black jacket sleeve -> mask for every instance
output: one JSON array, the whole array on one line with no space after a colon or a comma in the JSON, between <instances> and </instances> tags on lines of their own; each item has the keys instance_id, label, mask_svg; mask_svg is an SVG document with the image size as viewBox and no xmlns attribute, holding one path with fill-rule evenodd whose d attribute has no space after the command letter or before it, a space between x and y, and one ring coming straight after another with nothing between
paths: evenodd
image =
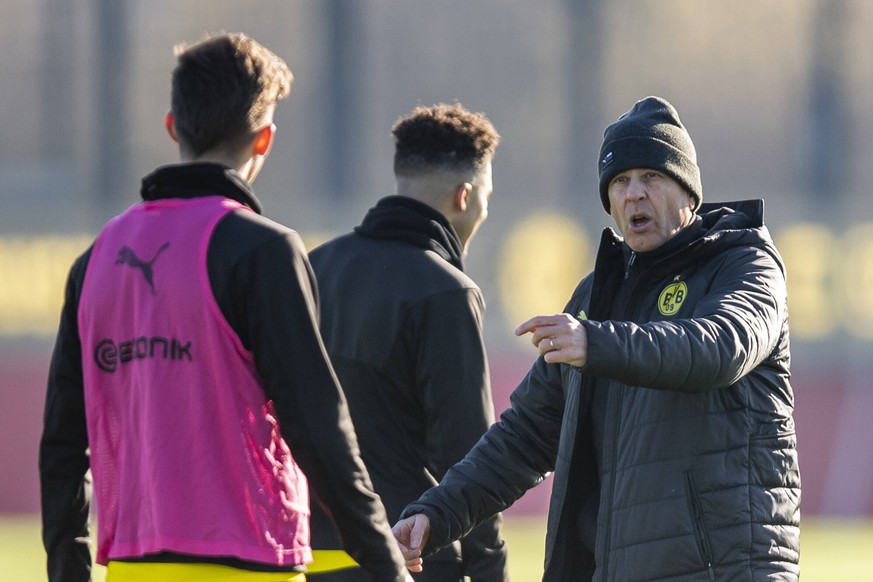
<instances>
[{"instance_id":1,"label":"black jacket sleeve","mask_svg":"<svg viewBox=\"0 0 873 582\"><path fill-rule=\"evenodd\" d=\"M252 351L267 397L273 401L283 436L318 497L331 511L349 554L376 580L392 581L405 579L406 572L400 552L391 532L384 509L360 457L356 438L346 402L326 353L318 328L318 307L315 280L302 242L295 232L289 230L257 235L262 239L251 241L246 252L240 253L240 236L225 236L235 228L242 228L237 234L246 233L246 221L227 217L218 227L210 245L210 277L219 305L245 346Z\"/></svg>"},{"instance_id":2,"label":"black jacket sleeve","mask_svg":"<svg viewBox=\"0 0 873 582\"><path fill-rule=\"evenodd\" d=\"M91 562L88 520L90 500L90 482L86 477L89 466L82 372L82 358L77 319L78 307L85 272L91 249L75 262L69 274L59 328L50 366L44 414L44 426L39 449L39 465L42 511L43 541L47 556L49 582L89 581L91 573Z\"/></svg>"},{"instance_id":3,"label":"black jacket sleeve","mask_svg":"<svg viewBox=\"0 0 873 582\"><path fill-rule=\"evenodd\" d=\"M589 353L585 373L616 379L625 384L685 392L704 392L729 386L759 366L772 352L782 334L787 306L787 293L784 271L775 256L761 248L747 247L726 253L713 277L706 295L699 300L689 318L643 323L608 321L603 322L583 321L588 337Z\"/></svg>"},{"instance_id":4,"label":"black jacket sleeve","mask_svg":"<svg viewBox=\"0 0 873 582\"><path fill-rule=\"evenodd\" d=\"M416 384L420 389L427 426L425 437L426 458L431 472L439 482L452 465L463 458L494 421L494 415L486 353L482 333L484 314L484 302L478 289L459 289L435 295L417 305L412 318L417 343ZM464 574L474 581L502 581L508 578L505 544L500 535L501 518L498 514L473 530L461 541Z\"/></svg>"},{"instance_id":5,"label":"black jacket sleeve","mask_svg":"<svg viewBox=\"0 0 873 582\"><path fill-rule=\"evenodd\" d=\"M540 357L511 396L511 405L468 454L448 471L439 486L431 488L403 511L402 518L421 512L429 517L431 529L425 553L430 554L462 537L478 524L510 506L528 490L542 482L555 466L564 408L564 396L560 366L547 363Z\"/></svg>"}]
</instances>

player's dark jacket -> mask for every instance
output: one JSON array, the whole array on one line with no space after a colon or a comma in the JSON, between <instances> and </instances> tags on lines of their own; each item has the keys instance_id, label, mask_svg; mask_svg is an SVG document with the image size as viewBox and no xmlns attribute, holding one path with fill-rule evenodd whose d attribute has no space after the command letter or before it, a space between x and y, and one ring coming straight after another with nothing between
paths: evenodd
<instances>
[{"instance_id":1,"label":"player's dark jacket","mask_svg":"<svg viewBox=\"0 0 873 582\"><path fill-rule=\"evenodd\" d=\"M482 334L484 303L479 287L463 272L461 245L454 230L442 214L420 202L403 196L389 196L379 201L353 232L326 243L309 253L321 295L323 338L348 400L366 467L393 523L405 505L440 480L448 468L462 458L494 421L486 354ZM460 543L430 559L463 561L464 572L474 580L504 580L506 557L498 516L480 527ZM338 547L332 529L316 511L312 521L313 549Z\"/></svg>"},{"instance_id":2,"label":"player's dark jacket","mask_svg":"<svg viewBox=\"0 0 873 582\"><path fill-rule=\"evenodd\" d=\"M217 224L207 251L207 267L210 283L219 307L246 348L252 351L266 394L273 402L283 436L313 489L328 506L347 534L348 552L374 575L374 580L405 580L405 569L382 508L356 452L355 435L345 402L319 337L317 289L300 235L251 211L233 211ZM91 249L74 263L68 281L59 330L50 369L44 427L39 458L43 515L43 538L47 553L50 581L90 580L90 557L87 542L88 505L84 480L88 464L81 360L82 356L76 315L84 276ZM144 200L222 195L247 205L259 214L261 207L247 183L236 172L215 164L183 164L163 167L144 179L141 193ZM153 561L201 561L205 559L165 554L146 558ZM267 570L271 568L229 559L217 559L221 563L243 568ZM340 423L341 431L325 430Z\"/></svg>"},{"instance_id":3,"label":"player's dark jacket","mask_svg":"<svg viewBox=\"0 0 873 582\"><path fill-rule=\"evenodd\" d=\"M716 206L704 204L697 222L651 253L632 254L609 228L604 233L593 273L580 283L566 310L581 319L587 332L589 356L585 369L538 360L511 397L512 406L463 461L450 470L439 488L431 489L404 514L423 512L431 518L431 548L463 534L480 517L505 508L551 471L555 471L546 545L545 580L639 581L644 580L796 580L798 576L800 483L794 430L784 266L763 223L763 202L753 201Z\"/></svg>"}]
</instances>

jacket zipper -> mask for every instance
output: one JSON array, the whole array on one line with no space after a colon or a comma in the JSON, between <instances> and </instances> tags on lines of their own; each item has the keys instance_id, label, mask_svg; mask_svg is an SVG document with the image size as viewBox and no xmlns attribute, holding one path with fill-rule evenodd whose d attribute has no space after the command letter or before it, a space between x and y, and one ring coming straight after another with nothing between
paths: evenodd
<instances>
[{"instance_id":1,"label":"jacket zipper","mask_svg":"<svg viewBox=\"0 0 873 582\"><path fill-rule=\"evenodd\" d=\"M629 278L630 271L635 261L636 257L636 252L632 250L625 269L624 280Z\"/></svg>"},{"instance_id":2,"label":"jacket zipper","mask_svg":"<svg viewBox=\"0 0 873 582\"><path fill-rule=\"evenodd\" d=\"M690 473L686 473L686 478L689 502L691 509L695 532L695 538L697 542L699 552L703 562L707 569L710 581L716 580L712 563L712 552L702 513L691 478Z\"/></svg>"},{"instance_id":3,"label":"jacket zipper","mask_svg":"<svg viewBox=\"0 0 873 582\"><path fill-rule=\"evenodd\" d=\"M606 511L601 510L599 513L606 516L603 537L598 533L598 546L603 551L602 567L597 566L603 580L609 580L609 558L611 551L611 531L615 490L615 486L618 458L618 436L620 432L621 412L624 396L623 389L609 390L607 424L608 431L604 436L605 442L611 442L612 446L609 457L611 461L608 494L604 497L601 492L601 499L606 499L609 505ZM631 269L636 259L636 252L631 251L625 268L624 277L625 281L629 278ZM633 312L633 305L625 315L629 320ZM633 298L638 282L635 282L633 291L629 297ZM597 554L595 550L595 562L597 562Z\"/></svg>"}]
</instances>

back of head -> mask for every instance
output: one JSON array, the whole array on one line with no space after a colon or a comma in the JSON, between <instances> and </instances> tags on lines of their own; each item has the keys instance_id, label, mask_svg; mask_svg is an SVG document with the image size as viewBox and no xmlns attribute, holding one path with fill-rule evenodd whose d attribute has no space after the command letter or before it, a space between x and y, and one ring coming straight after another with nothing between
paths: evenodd
<instances>
[{"instance_id":1,"label":"back of head","mask_svg":"<svg viewBox=\"0 0 873 582\"><path fill-rule=\"evenodd\" d=\"M696 201L695 210L699 208L702 200L702 187L696 153L692 140L673 106L661 97L648 97L635 103L633 107L605 129L598 164L601 200L605 209L609 212L608 186L612 179L620 173L632 169L652 169L666 173L679 183Z\"/></svg>"},{"instance_id":2,"label":"back of head","mask_svg":"<svg viewBox=\"0 0 873 582\"><path fill-rule=\"evenodd\" d=\"M442 103L428 107L417 107L408 116L397 121L391 130L395 140L394 174L399 178L413 178L437 172L468 173L474 175L479 174L490 161L501 138L490 121L481 113L472 113L459 104L450 105Z\"/></svg>"},{"instance_id":3,"label":"back of head","mask_svg":"<svg viewBox=\"0 0 873 582\"><path fill-rule=\"evenodd\" d=\"M274 105L290 93L293 76L285 62L260 44L243 34L235 33L210 37L191 46L181 45L176 47L177 65L172 74L171 106L180 147L191 156L198 157L203 153L228 146L233 147L251 137L265 122Z\"/></svg>"}]
</instances>

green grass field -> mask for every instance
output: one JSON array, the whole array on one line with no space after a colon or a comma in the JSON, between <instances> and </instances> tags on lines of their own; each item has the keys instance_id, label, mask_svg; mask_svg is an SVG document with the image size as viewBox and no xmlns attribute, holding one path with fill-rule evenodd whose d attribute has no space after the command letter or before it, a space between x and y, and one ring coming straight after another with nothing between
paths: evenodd
<instances>
[{"instance_id":1,"label":"green grass field","mask_svg":"<svg viewBox=\"0 0 873 582\"><path fill-rule=\"evenodd\" d=\"M802 581L807 582L873 582L873 521L843 521L816 519L805 519L802 530ZM44 553L41 545L38 518L31 516L0 516L0 579L18 582L44 582L46 578L44 571ZM544 518L507 517L504 533L510 552L510 569L513 582L535 582L541 579L545 528ZM94 582L103 582L103 571L99 567L95 569Z\"/></svg>"}]
</instances>

